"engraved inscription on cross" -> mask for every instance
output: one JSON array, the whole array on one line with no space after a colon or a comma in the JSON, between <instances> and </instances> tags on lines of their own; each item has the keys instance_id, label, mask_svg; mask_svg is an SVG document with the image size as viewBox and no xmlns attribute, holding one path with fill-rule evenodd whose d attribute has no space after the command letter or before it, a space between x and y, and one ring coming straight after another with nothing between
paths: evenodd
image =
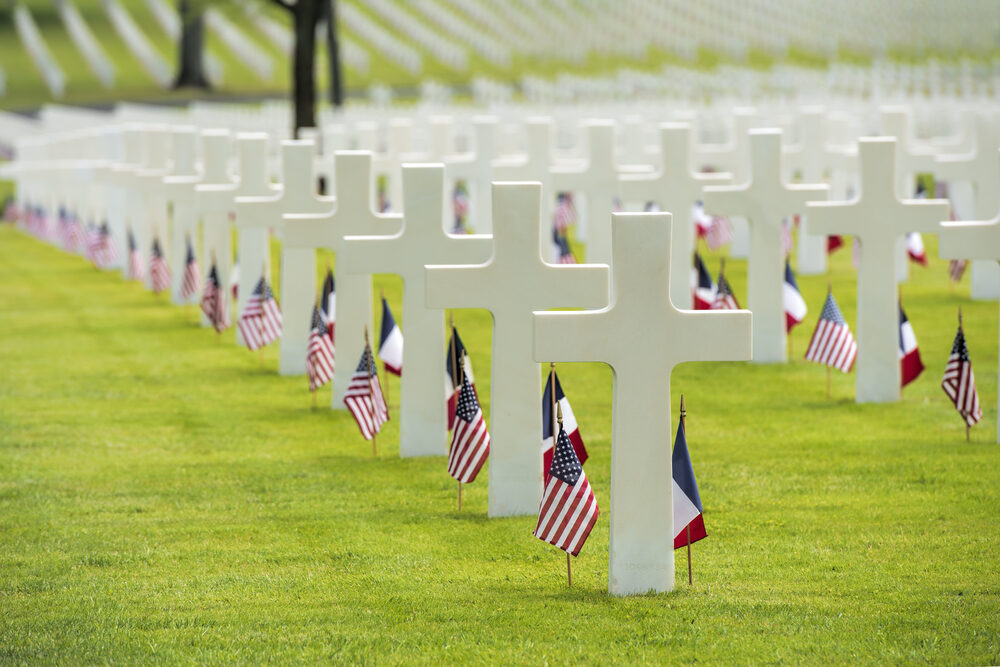
<instances>
[{"instance_id":1,"label":"engraved inscription on cross","mask_svg":"<svg viewBox=\"0 0 1000 667\"><path fill-rule=\"evenodd\" d=\"M266 157L266 145L255 145L253 152L260 153L259 163L250 167L253 171L252 180L258 184L256 197L249 194L236 198L236 224L239 230L239 255L246 270L241 271L240 302L241 309L259 277L256 273L256 267L269 264L269 229L273 229L280 238L285 228L284 213L326 213L334 206L334 198L317 196L314 189L314 144L310 141L283 141L281 147L282 185L277 189L269 184ZM283 314L283 333L279 343L279 373L283 375L300 375L305 373L311 312L315 301L315 249L292 248L283 243L281 259L281 306ZM243 287L243 280L250 281L247 287Z\"/></svg>"},{"instance_id":2,"label":"engraved inscription on cross","mask_svg":"<svg viewBox=\"0 0 1000 667\"><path fill-rule=\"evenodd\" d=\"M853 234L861 241L858 277L857 358L856 399L857 403L892 402L899 399L900 375L898 356L899 342L896 263L902 261L895 251L897 241L910 231L937 233L940 221L948 217L949 206L946 200L902 200L896 195L895 182L896 139L880 138L861 138L858 144L860 193L854 200L843 202L809 202L808 213L813 232L821 234Z\"/></svg>"},{"instance_id":3,"label":"engraved inscription on cross","mask_svg":"<svg viewBox=\"0 0 1000 667\"><path fill-rule=\"evenodd\" d=\"M691 168L694 137L689 123L661 123L659 127L661 148L662 169L653 174L630 174L622 176L620 180L622 199L626 202L651 200L657 202L663 211L672 213L677 221L672 230L670 298L673 302L684 307L691 306L691 292L690 279L692 254L695 248L694 225L689 213L695 202L701 199L703 185L729 183L730 175L726 173L697 173Z\"/></svg>"},{"instance_id":4,"label":"engraved inscription on cross","mask_svg":"<svg viewBox=\"0 0 1000 667\"><path fill-rule=\"evenodd\" d=\"M426 307L424 271L426 264L478 264L488 260L493 249L490 235L450 235L444 228L444 166L437 164L408 164L402 166L403 196L406 203L402 231L390 236L351 236L344 239L344 254L338 257L337 268L346 275L380 273L396 273L402 278L404 285L402 312L403 338L403 358L407 367L401 378L400 421L400 456L446 455L447 431L446 407L441 395L427 388L437 386L442 380L441 352L447 348L443 310Z\"/></svg>"},{"instance_id":5,"label":"engraved inscription on cross","mask_svg":"<svg viewBox=\"0 0 1000 667\"><path fill-rule=\"evenodd\" d=\"M939 239L941 257L947 259L967 259L994 260L1000 263L1000 212L996 212L992 219L980 221L950 221L941 223ZM997 152L993 151L993 160L1000 164ZM1000 423L998 423L998 434L997 441L1000 442ZM994 188L1000 187L1000 183L994 182Z\"/></svg>"},{"instance_id":6,"label":"engraved inscription on cross","mask_svg":"<svg viewBox=\"0 0 1000 667\"><path fill-rule=\"evenodd\" d=\"M534 352L536 361L603 362L613 367L612 472L610 510L610 593L618 595L672 590L674 584L673 513L672 509L670 376L675 365L691 361L743 361L751 358L751 313L747 311L691 311L679 309L669 300L671 215L666 213L618 213L613 216L613 282L611 303L597 311L535 313Z\"/></svg>"},{"instance_id":7,"label":"engraved inscription on cross","mask_svg":"<svg viewBox=\"0 0 1000 667\"><path fill-rule=\"evenodd\" d=\"M489 474L489 516L529 515L537 512L542 490L542 461L538 406L541 393L541 371L531 354L533 322L532 311L554 308L600 308L609 302L608 267L604 265L551 265L543 260L538 228L549 223L541 219L542 187L539 183L493 183L493 253L488 262L478 265L426 267L427 306L433 308L485 308L493 315L490 417L491 447Z\"/></svg>"},{"instance_id":8,"label":"engraved inscription on cross","mask_svg":"<svg viewBox=\"0 0 1000 667\"><path fill-rule=\"evenodd\" d=\"M757 363L785 362L787 358L786 329L783 301L783 284L785 260L781 240L783 219L804 211L807 200L824 198L829 190L826 184L784 184L781 179L781 131L776 129L756 129L749 132L751 168L749 181L738 185L710 186L704 188L705 210L714 214L747 217L750 222L750 254L748 272L748 307L754 314L753 361Z\"/></svg>"},{"instance_id":9,"label":"engraved inscription on cross","mask_svg":"<svg viewBox=\"0 0 1000 667\"><path fill-rule=\"evenodd\" d=\"M336 351L340 368L351 368L361 356L365 347L365 326L370 328L372 320L372 291L371 274L345 274L339 261L344 254L344 237L354 235L397 233L401 226L401 216L397 214L376 214L372 209L374 186L371 153L366 151L340 151L335 154L335 180L336 204L332 211L315 214L284 214L284 245L291 248L312 250L302 260L313 271L292 282L294 287L310 295L315 295L315 248L331 248L336 255L334 266L337 297L335 301ZM342 370L333 374L331 408L336 410L345 409L343 398L351 379L351 373Z\"/></svg>"}]
</instances>

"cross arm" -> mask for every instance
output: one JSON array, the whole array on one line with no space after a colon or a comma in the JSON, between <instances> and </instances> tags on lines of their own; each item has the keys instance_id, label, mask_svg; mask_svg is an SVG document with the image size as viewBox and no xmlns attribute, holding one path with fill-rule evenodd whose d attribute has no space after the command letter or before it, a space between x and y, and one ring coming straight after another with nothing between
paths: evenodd
<instances>
[{"instance_id":1,"label":"cross arm","mask_svg":"<svg viewBox=\"0 0 1000 667\"><path fill-rule=\"evenodd\" d=\"M503 287L497 285L489 264L483 265L425 265L425 282L426 304L427 308L484 308L491 311L496 300L495 295Z\"/></svg>"},{"instance_id":2,"label":"cross arm","mask_svg":"<svg viewBox=\"0 0 1000 667\"><path fill-rule=\"evenodd\" d=\"M702 187L704 208L708 214L726 216L746 216L752 220L760 217L758 207L751 199L749 195L749 188L747 184L739 185L713 185Z\"/></svg>"},{"instance_id":3,"label":"cross arm","mask_svg":"<svg viewBox=\"0 0 1000 667\"><path fill-rule=\"evenodd\" d=\"M903 202L906 207L901 215L905 220L907 232L939 233L941 220L948 220L951 210L951 206L949 201L945 199L924 199L918 200L908 199Z\"/></svg>"},{"instance_id":4,"label":"cross arm","mask_svg":"<svg viewBox=\"0 0 1000 667\"><path fill-rule=\"evenodd\" d=\"M856 200L847 202L827 201L817 201L807 202L806 208L810 233L820 235L858 234L864 229L864 222L858 214L859 205ZM853 211L854 215L850 215Z\"/></svg>"},{"instance_id":5,"label":"cross arm","mask_svg":"<svg viewBox=\"0 0 1000 667\"><path fill-rule=\"evenodd\" d=\"M602 308L608 305L610 297L609 266L605 265L545 265L545 272L549 274L548 278L543 279L543 284L550 282L559 286L548 305L551 308L570 307L592 309Z\"/></svg>"},{"instance_id":6,"label":"cross arm","mask_svg":"<svg viewBox=\"0 0 1000 667\"><path fill-rule=\"evenodd\" d=\"M640 201L655 200L657 196L657 191L661 189L661 176L658 172L653 174L626 174L619 176L618 180L620 193L623 201Z\"/></svg>"},{"instance_id":7,"label":"cross arm","mask_svg":"<svg viewBox=\"0 0 1000 667\"><path fill-rule=\"evenodd\" d=\"M278 227L283 226L280 205L283 193L279 192L271 196L245 196L237 197L235 201L236 215L236 227L241 228ZM249 215L252 210L259 215Z\"/></svg>"},{"instance_id":8,"label":"cross arm","mask_svg":"<svg viewBox=\"0 0 1000 667\"><path fill-rule=\"evenodd\" d=\"M674 314L677 320L676 329L684 334L676 342L685 349L685 358L677 363L685 361L748 361L752 359L752 313L748 310L736 311L678 311Z\"/></svg>"},{"instance_id":9,"label":"cross arm","mask_svg":"<svg viewBox=\"0 0 1000 667\"><path fill-rule=\"evenodd\" d=\"M340 247L344 250L337 258L338 269L348 274L391 273L402 275L408 271L408 266L412 266L411 262L399 261L400 255L406 257L407 241L403 235L383 235L345 236Z\"/></svg>"},{"instance_id":10,"label":"cross arm","mask_svg":"<svg viewBox=\"0 0 1000 667\"><path fill-rule=\"evenodd\" d=\"M940 256L945 259L991 259L1000 260L1000 218L988 221L947 221L941 223L939 238L939 248Z\"/></svg>"},{"instance_id":11,"label":"cross arm","mask_svg":"<svg viewBox=\"0 0 1000 667\"><path fill-rule=\"evenodd\" d=\"M565 190L571 190L578 189L580 178L588 173L588 163L584 160L580 160L573 163L560 165L552 167L549 170L553 190L557 192Z\"/></svg>"},{"instance_id":12,"label":"cross arm","mask_svg":"<svg viewBox=\"0 0 1000 667\"><path fill-rule=\"evenodd\" d=\"M291 248L329 248L334 246L336 234L332 222L332 215L292 214L286 214L282 216L284 223L284 243Z\"/></svg>"},{"instance_id":13,"label":"cross arm","mask_svg":"<svg viewBox=\"0 0 1000 667\"><path fill-rule=\"evenodd\" d=\"M617 337L609 317L609 308L596 311L554 312L534 312L534 359L539 362L590 362L597 361L613 364L615 355L613 351Z\"/></svg>"}]
</instances>

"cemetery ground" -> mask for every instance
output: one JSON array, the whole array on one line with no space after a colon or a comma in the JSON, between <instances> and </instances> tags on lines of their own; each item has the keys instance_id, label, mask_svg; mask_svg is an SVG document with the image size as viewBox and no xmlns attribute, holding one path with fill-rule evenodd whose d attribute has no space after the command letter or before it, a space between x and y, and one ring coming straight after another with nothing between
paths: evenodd
<instances>
[{"instance_id":1,"label":"cemetery ground","mask_svg":"<svg viewBox=\"0 0 1000 667\"><path fill-rule=\"evenodd\" d=\"M968 280L951 292L934 236L926 236L930 268L913 267L901 293L927 369L895 405L855 405L854 374L833 376L831 401L825 398L825 368L802 360L826 290L827 276L798 277L811 313L792 335L792 360L788 365L687 364L674 371L672 386L675 407L683 391L688 407L688 440L710 537L694 546L694 585L688 586L684 550L677 551L675 593L614 599L607 594L612 373L602 364L562 364L558 370L592 457L585 466L603 513L573 568L573 588L566 589L564 553L532 537L535 517L487 519L486 469L466 491L462 512L443 456L402 460L397 455L399 381L390 380L391 420L374 456L347 412L327 410L328 388L314 412L304 377L277 377L277 348L267 347L262 358L197 325L195 307L182 308L3 225L0 234L0 660L11 663L305 661L333 659L357 662L794 662L995 664L1000 662L999 449L996 440L997 304L968 301ZM939 386L961 306L984 414L967 444L962 422ZM472 357L480 396L489 419L490 319L485 311L455 311L456 323ZM856 321L854 273L848 247L833 255L831 277L836 297L852 327ZM375 295L382 287L401 321L399 279L376 275ZM746 287L745 261L730 261L726 271L742 302ZM352 372L357 359L337 359L338 372Z\"/></svg>"}]
</instances>

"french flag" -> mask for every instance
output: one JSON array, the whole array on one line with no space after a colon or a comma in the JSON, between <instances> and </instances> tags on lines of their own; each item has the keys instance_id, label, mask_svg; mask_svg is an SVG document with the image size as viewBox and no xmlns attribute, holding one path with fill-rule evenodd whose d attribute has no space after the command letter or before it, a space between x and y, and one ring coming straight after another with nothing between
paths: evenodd
<instances>
[{"instance_id":1,"label":"french flag","mask_svg":"<svg viewBox=\"0 0 1000 667\"><path fill-rule=\"evenodd\" d=\"M680 548L707 537L702 514L703 510L687 447L683 421L680 421L678 428L672 456L673 482L672 488L673 502L674 548Z\"/></svg>"},{"instance_id":2,"label":"french flag","mask_svg":"<svg viewBox=\"0 0 1000 667\"><path fill-rule=\"evenodd\" d=\"M378 352L378 356L383 362L387 370L397 376L401 375L403 359L403 336L400 329L396 323L385 298L382 297L382 310L381 333Z\"/></svg>"},{"instance_id":3,"label":"french flag","mask_svg":"<svg viewBox=\"0 0 1000 667\"><path fill-rule=\"evenodd\" d=\"M692 270L692 282L694 310L711 310L716 297L717 288L697 251L694 256L694 267Z\"/></svg>"},{"instance_id":4,"label":"french flag","mask_svg":"<svg viewBox=\"0 0 1000 667\"><path fill-rule=\"evenodd\" d=\"M589 455L582 440L575 417L569 402L564 394L557 376L553 371L549 376L544 389L542 399L542 443L544 480L543 485L547 485L554 452L553 423L553 379L555 386L555 401L561 408L563 419L563 428L567 434L581 465L585 463Z\"/></svg>"},{"instance_id":5,"label":"french flag","mask_svg":"<svg viewBox=\"0 0 1000 667\"><path fill-rule=\"evenodd\" d=\"M920 232L912 232L906 235L906 247L909 258L913 261L923 266L928 265L924 244Z\"/></svg>"},{"instance_id":6,"label":"french flag","mask_svg":"<svg viewBox=\"0 0 1000 667\"><path fill-rule=\"evenodd\" d=\"M925 368L920 357L917 341L911 325L900 304L899 311L899 352L901 375L901 387L904 387L918 377Z\"/></svg>"},{"instance_id":7,"label":"french flag","mask_svg":"<svg viewBox=\"0 0 1000 667\"><path fill-rule=\"evenodd\" d=\"M807 306L799 290L794 273L791 269L789 261L786 258L786 263L783 287L783 302L786 319L786 333L791 331L792 328L802 322L807 313Z\"/></svg>"}]
</instances>

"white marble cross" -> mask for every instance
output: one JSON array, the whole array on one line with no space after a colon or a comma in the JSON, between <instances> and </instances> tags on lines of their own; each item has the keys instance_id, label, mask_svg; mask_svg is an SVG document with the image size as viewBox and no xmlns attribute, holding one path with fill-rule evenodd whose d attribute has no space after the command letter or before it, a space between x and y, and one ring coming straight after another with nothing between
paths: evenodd
<instances>
[{"instance_id":1,"label":"white marble cross","mask_svg":"<svg viewBox=\"0 0 1000 667\"><path fill-rule=\"evenodd\" d=\"M783 301L783 286L785 259L781 241L783 219L804 211L807 200L826 198L828 185L784 184L781 178L781 131L776 129L754 129L749 132L751 167L748 181L737 185L709 186L704 188L705 211L716 215L743 216L750 220L750 255L748 271L748 307L753 313L753 362L770 363L787 361L786 328Z\"/></svg>"},{"instance_id":2,"label":"white marble cross","mask_svg":"<svg viewBox=\"0 0 1000 667\"><path fill-rule=\"evenodd\" d=\"M494 183L492 195L493 213L493 254L489 261L481 265L431 266L426 267L427 306L431 308L486 308L493 315L490 416L491 450L489 472L489 516L529 515L537 512L542 489L542 466L539 419L540 369L530 353L533 327L532 311L554 308L602 307L609 301L608 267L603 265L550 265L541 257L548 244L539 244L539 228L550 224L541 218L543 187L538 183Z\"/></svg>"},{"instance_id":3,"label":"white marble cross","mask_svg":"<svg viewBox=\"0 0 1000 667\"><path fill-rule=\"evenodd\" d=\"M690 284L691 258L695 248L695 234L694 225L688 212L694 203L702 198L702 186L710 184L721 184L729 181L730 175L726 173L698 173L691 168L694 138L690 124L684 123L663 123L659 126L662 168L653 174L628 174L621 177L620 185L623 202L655 200L663 211L672 213L676 222L672 227L670 296L673 303L686 307L691 306L691 289Z\"/></svg>"},{"instance_id":4,"label":"white marble cross","mask_svg":"<svg viewBox=\"0 0 1000 667\"><path fill-rule=\"evenodd\" d=\"M144 247L140 246L139 250L147 263L151 256L153 239L158 240L166 257L170 257L171 240L167 232L167 216L168 212L164 179L168 172L168 147L169 137L167 125L148 125L143 133L144 147L144 161L142 167L136 173L136 185L140 190L147 222L148 244ZM152 271L146 271L145 282L148 288L152 288ZM170 267L175 273L177 267Z\"/></svg>"},{"instance_id":5,"label":"white marble cross","mask_svg":"<svg viewBox=\"0 0 1000 667\"><path fill-rule=\"evenodd\" d=\"M896 139L892 138L864 138L859 141L860 194L853 200L846 202L809 202L808 210L813 230L821 234L854 234L861 242L858 276L857 356L856 401L860 403L897 401L900 394L898 307L895 263L901 260L895 251L898 240L910 231L937 233L940 220L947 219L949 206L946 200L902 200L896 195L895 180Z\"/></svg>"},{"instance_id":6,"label":"white marble cross","mask_svg":"<svg viewBox=\"0 0 1000 667\"><path fill-rule=\"evenodd\" d=\"M802 181L806 183L821 183L825 181L826 154L825 147L826 139L824 128L826 117L825 110L820 107L806 107L799 112L799 135L797 143L784 149L786 176L792 182L795 171L799 173ZM808 220L803 214L800 219L797 242L797 272L801 275L813 275L826 273L827 248L826 237L809 233Z\"/></svg>"},{"instance_id":7,"label":"white marble cross","mask_svg":"<svg viewBox=\"0 0 1000 667\"><path fill-rule=\"evenodd\" d=\"M195 247L197 243L197 217L194 200L196 186L201 180L201 176L196 167L195 155L198 136L197 129L192 126L171 128L172 148L171 171L163 180L167 203L171 209L171 241L168 256L171 269L171 299L174 304L197 303L200 299L201 294L193 294L185 300L181 296L184 280L188 238ZM199 266L207 267L204 258L200 258Z\"/></svg>"},{"instance_id":8,"label":"white marble cross","mask_svg":"<svg viewBox=\"0 0 1000 667\"><path fill-rule=\"evenodd\" d=\"M279 238L285 231L284 215L288 213L321 214L329 212L334 205L334 197L318 197L315 192L313 173L314 144L310 141L286 140L281 143L282 186L278 187L268 184L269 194L245 195L236 198L236 224L239 231L241 262L255 271L241 272L241 276L249 274L255 282L256 267L269 262L269 230L273 229ZM284 375L300 375L305 373L312 308L315 303L316 255L314 248L296 248L282 243L280 299L283 316L283 330L279 345L279 374ZM264 170L254 177L260 191L266 182L266 160L255 170ZM241 304L245 304L244 290L241 285Z\"/></svg>"},{"instance_id":9,"label":"white marble cross","mask_svg":"<svg viewBox=\"0 0 1000 667\"><path fill-rule=\"evenodd\" d=\"M671 215L666 213L619 213L613 215L613 285L610 305L597 311L535 313L534 354L537 361L587 362L600 361L612 366L614 376L612 428L612 471L610 509L610 593L620 595L672 590L674 583L674 567L671 456L673 425L671 417L670 376L676 364L691 361L742 361L751 358L751 313L747 311L689 311L679 309L669 300Z\"/></svg>"},{"instance_id":10,"label":"white marble cross","mask_svg":"<svg viewBox=\"0 0 1000 667\"><path fill-rule=\"evenodd\" d=\"M610 215L613 210L613 202L619 193L614 141L615 122L611 120L589 120L582 126L588 140L588 158L580 165L557 165L550 168L552 188L554 192L568 191L583 194L585 201L576 203L580 216L578 223L578 234L587 239L586 260L590 263L611 263L611 240Z\"/></svg>"},{"instance_id":11,"label":"white marble cross","mask_svg":"<svg viewBox=\"0 0 1000 667\"><path fill-rule=\"evenodd\" d=\"M976 259L1000 262L1000 212L996 212L991 219L980 221L950 221L941 223L939 238L940 256L945 259ZM1000 166L997 152L993 152L994 165ZM1000 420L998 420L998 431L997 442L1000 443ZM998 176L995 185L1000 183L1000 176ZM997 375L1000 376L1000 368Z\"/></svg>"},{"instance_id":12,"label":"white marble cross","mask_svg":"<svg viewBox=\"0 0 1000 667\"><path fill-rule=\"evenodd\" d=\"M233 209L233 193L237 183L229 172L229 162L232 149L232 139L229 130L214 129L202 131L203 160L203 179L196 187L196 207L202 222L202 268L207 273L214 257L219 282L223 289L228 289L233 255L229 216ZM209 327L209 320L203 317L202 324Z\"/></svg>"},{"instance_id":13,"label":"white marble cross","mask_svg":"<svg viewBox=\"0 0 1000 667\"><path fill-rule=\"evenodd\" d=\"M979 113L974 116L975 142L972 151L962 154L937 156L936 161L936 176L950 181L952 200L957 210L955 181L972 184L974 203L971 219L985 220L1000 211L1000 190L996 186L1000 181L1000 164L997 160L997 151L1000 147L1000 118L995 114L989 116ZM970 292L973 299L1000 299L1000 266L992 260L974 259L970 268Z\"/></svg>"},{"instance_id":14,"label":"white marble cross","mask_svg":"<svg viewBox=\"0 0 1000 667\"><path fill-rule=\"evenodd\" d=\"M342 151L335 154L336 200L334 209L319 213L284 215L284 246L290 249L308 250L296 258L297 272L288 279L289 287L309 297L311 305L315 300L315 248L328 248L334 250L337 261L343 256L345 236L397 233L401 226L401 216L397 214L377 214L372 209L374 182L371 153L364 151ZM365 347L365 327L372 328L372 297L371 274L345 274L340 262L336 261L334 265L337 298L335 304L337 370L333 377L331 409L345 409L343 397L350 383L352 372ZM283 293L285 280L283 272Z\"/></svg>"},{"instance_id":15,"label":"white marble cross","mask_svg":"<svg viewBox=\"0 0 1000 667\"><path fill-rule=\"evenodd\" d=\"M466 181L470 195L468 218L470 228L477 232L487 234L491 232L491 196L492 165L495 153L495 137L499 120L493 116L476 116L473 120L474 143L473 150L462 154L451 155L444 158L449 179Z\"/></svg>"},{"instance_id":16,"label":"white marble cross","mask_svg":"<svg viewBox=\"0 0 1000 667\"><path fill-rule=\"evenodd\" d=\"M404 372L401 377L400 422L400 456L446 455L447 433L447 415L443 395L428 388L437 387L443 376L441 359L447 343L443 310L427 307L425 292L425 264L479 264L488 261L492 250L492 238L487 235L451 235L445 231L445 195L444 166L436 164L407 164L402 167L403 195L406 202L402 231L390 236L349 236L343 240L343 254L337 256L337 268L343 275L393 273L400 275L404 284L402 312Z\"/></svg>"},{"instance_id":17,"label":"white marble cross","mask_svg":"<svg viewBox=\"0 0 1000 667\"><path fill-rule=\"evenodd\" d=\"M121 204L125 214L119 248L122 255L125 259L122 266L123 274L128 277L129 265L127 258L128 252L126 243L127 231L131 230L139 251L151 248L151 241L146 232L146 217L143 210L143 204L138 184L137 174L143 160L142 126L138 124L128 124L122 132L121 139L122 151L121 160L111 167L111 179L117 190L115 197Z\"/></svg>"},{"instance_id":18,"label":"white marble cross","mask_svg":"<svg viewBox=\"0 0 1000 667\"><path fill-rule=\"evenodd\" d=\"M493 161L493 181L538 181L541 185L541 211L542 223L538 229L540 247L547 250L552 244L552 232L551 215L553 206L552 201L555 194L551 186L550 166L552 159L553 137L553 120L549 117L531 117L524 122L527 141L527 153L516 156L506 156ZM577 240L586 241L585 230L577 228Z\"/></svg>"}]
</instances>

